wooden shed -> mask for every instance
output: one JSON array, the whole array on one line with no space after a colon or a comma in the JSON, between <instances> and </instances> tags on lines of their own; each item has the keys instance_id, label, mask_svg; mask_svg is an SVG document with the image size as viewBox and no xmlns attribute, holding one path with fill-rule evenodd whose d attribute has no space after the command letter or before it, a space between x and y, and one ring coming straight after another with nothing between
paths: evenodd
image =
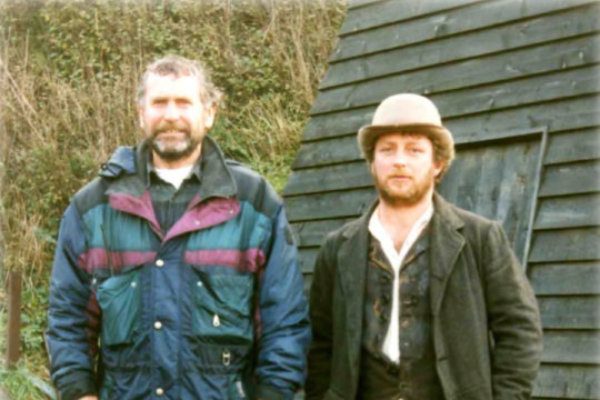
<instances>
[{"instance_id":1,"label":"wooden shed","mask_svg":"<svg viewBox=\"0 0 600 400\"><path fill-rule=\"evenodd\" d=\"M315 256L325 234L361 214L375 197L372 182L356 144L357 128L370 122L375 107L386 96L403 91L428 95L438 106L446 124L453 133L457 144L457 159L439 190L446 198L466 208L502 222L537 294L544 328L544 354L534 393L536 399L600 399L600 104L598 94L600 87L600 2L587 0L351 0L337 47L331 57L328 72L321 83L284 196L299 241L302 271L309 287Z\"/></svg>"}]
</instances>

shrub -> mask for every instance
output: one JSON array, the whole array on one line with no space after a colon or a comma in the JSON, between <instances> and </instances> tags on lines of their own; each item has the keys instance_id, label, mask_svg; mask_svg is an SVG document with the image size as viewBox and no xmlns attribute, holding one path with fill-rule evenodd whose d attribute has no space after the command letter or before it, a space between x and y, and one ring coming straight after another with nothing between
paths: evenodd
<instances>
[{"instance_id":1,"label":"shrub","mask_svg":"<svg viewBox=\"0 0 600 400\"><path fill-rule=\"evenodd\" d=\"M41 334L44 330L48 283L53 249L60 217L73 193L96 174L98 167L119 144L135 144L139 140L134 94L138 76L148 62L162 55L173 53L202 60L213 72L213 78L226 94L226 106L220 110L217 123L211 134L221 145L226 155L248 164L266 176L280 191L283 187L319 80L323 73L345 10L344 0L260 0L219 1L99 0L95 1L13 0L0 2L0 130L0 206L2 230L0 237L0 267L22 270L24 283L22 325L23 359L19 369L12 372L0 369L0 375L15 399L42 398L42 393L33 388L31 376L48 381L47 365ZM6 320L0 308L0 326ZM6 296L0 289L0 304Z\"/></svg>"}]
</instances>

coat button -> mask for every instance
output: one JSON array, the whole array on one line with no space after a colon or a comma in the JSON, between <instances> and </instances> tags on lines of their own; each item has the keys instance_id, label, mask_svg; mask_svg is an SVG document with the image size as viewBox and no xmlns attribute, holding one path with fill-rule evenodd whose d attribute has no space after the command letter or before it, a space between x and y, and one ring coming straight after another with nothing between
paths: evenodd
<instances>
[{"instance_id":1,"label":"coat button","mask_svg":"<svg viewBox=\"0 0 600 400\"><path fill-rule=\"evenodd\" d=\"M222 357L223 365L228 366L230 365L231 359L231 354L229 350L225 350L222 354Z\"/></svg>"},{"instance_id":2,"label":"coat button","mask_svg":"<svg viewBox=\"0 0 600 400\"><path fill-rule=\"evenodd\" d=\"M160 268L164 266L164 261L162 259L158 259L157 261L156 259L155 265Z\"/></svg>"},{"instance_id":3,"label":"coat button","mask_svg":"<svg viewBox=\"0 0 600 400\"><path fill-rule=\"evenodd\" d=\"M161 396L164 395L164 389L163 389L159 387L160 388L157 388L155 392L157 396Z\"/></svg>"},{"instance_id":4,"label":"coat button","mask_svg":"<svg viewBox=\"0 0 600 400\"><path fill-rule=\"evenodd\" d=\"M156 321L154 324L154 328L157 330L160 330L162 327L162 323L160 321Z\"/></svg>"}]
</instances>

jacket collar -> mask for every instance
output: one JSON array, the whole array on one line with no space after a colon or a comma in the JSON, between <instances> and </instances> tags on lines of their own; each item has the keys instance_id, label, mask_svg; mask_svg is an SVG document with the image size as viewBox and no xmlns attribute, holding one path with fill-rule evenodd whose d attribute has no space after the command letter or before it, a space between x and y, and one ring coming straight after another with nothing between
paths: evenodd
<instances>
[{"instance_id":1,"label":"jacket collar","mask_svg":"<svg viewBox=\"0 0 600 400\"><path fill-rule=\"evenodd\" d=\"M110 185L108 193L123 193L139 197L143 195L149 184L149 169L150 151L149 144L146 139L135 148L128 146L121 146L115 151L107 163L103 164L100 176L111 178L123 177ZM205 200L212 197L218 197L229 198L237 195L237 186L222 152L213 139L207 136L202 142L202 153L194 170L201 182L199 194L199 200Z\"/></svg>"},{"instance_id":2,"label":"jacket collar","mask_svg":"<svg viewBox=\"0 0 600 400\"><path fill-rule=\"evenodd\" d=\"M207 136L203 139L202 146L202 151L200 156L192 171L202 183L200 193L200 198L205 199L212 197L231 197L237 195L237 188L231 172L226 163L223 153L212 138ZM150 157L151 153L147 139L138 146L136 157L138 175L144 180L145 188L150 184L149 177L149 166L151 166Z\"/></svg>"},{"instance_id":3,"label":"jacket collar","mask_svg":"<svg viewBox=\"0 0 600 400\"><path fill-rule=\"evenodd\" d=\"M200 159L200 168L202 179L202 183L199 194L201 199L204 200L213 197L220 197L227 198L236 196L238 192L235 180L221 150L212 138L206 136L203 141L202 152Z\"/></svg>"},{"instance_id":4,"label":"jacket collar","mask_svg":"<svg viewBox=\"0 0 600 400\"><path fill-rule=\"evenodd\" d=\"M431 221L431 227L430 246L431 250L430 265L432 277L430 284L430 291L432 310L434 317L438 314L441 304L449 276L465 243L465 239L460 230L464 225L464 222L458 215L454 206L444 200L439 194L435 193L433 198L435 211Z\"/></svg>"},{"instance_id":5,"label":"jacket collar","mask_svg":"<svg viewBox=\"0 0 600 400\"><path fill-rule=\"evenodd\" d=\"M434 213L432 217L432 221L436 219L436 223L443 225L444 229L448 230L456 240L455 233L462 237L457 231L461 229L464 225L462 218L456 213L454 206L446 201L442 196L437 193L433 194ZM360 234L361 230L368 230L368 226L371 215L374 211L380 201L377 198L371 205L367 211L357 219L349 223L343 227L342 236L347 239L351 239Z\"/></svg>"},{"instance_id":6,"label":"jacket collar","mask_svg":"<svg viewBox=\"0 0 600 400\"><path fill-rule=\"evenodd\" d=\"M141 217L147 221L154 232L160 237L166 240L190 231L200 229L208 224L213 225L234 217L239 213L240 205L236 198L237 188L234 178L219 148L211 138L205 137L199 162L202 178L197 195L191 200L186 212L174 227L164 236L157 221L148 187L148 158L150 153L147 141L142 142L136 149L129 147L123 147L118 149L108 163L110 170L103 168L102 176L115 178L120 177L110 182L106 191L110 205L117 210ZM206 203L208 207L200 207L199 204L214 197L216 202Z\"/></svg>"}]
</instances>

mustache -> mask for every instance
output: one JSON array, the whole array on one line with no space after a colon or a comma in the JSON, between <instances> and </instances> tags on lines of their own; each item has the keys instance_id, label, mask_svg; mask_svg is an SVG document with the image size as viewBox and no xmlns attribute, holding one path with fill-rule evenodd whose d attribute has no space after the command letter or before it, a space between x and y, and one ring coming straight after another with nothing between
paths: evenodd
<instances>
[{"instance_id":1,"label":"mustache","mask_svg":"<svg viewBox=\"0 0 600 400\"><path fill-rule=\"evenodd\" d=\"M154 136L164 132L173 131L179 131L187 133L191 133L187 125L182 123L165 123L163 122L156 126L153 132Z\"/></svg>"},{"instance_id":2,"label":"mustache","mask_svg":"<svg viewBox=\"0 0 600 400\"><path fill-rule=\"evenodd\" d=\"M407 171L402 169L397 169L399 170L394 170L389 173L386 175L388 178L393 177L405 177L412 178L412 174L411 173Z\"/></svg>"}]
</instances>

